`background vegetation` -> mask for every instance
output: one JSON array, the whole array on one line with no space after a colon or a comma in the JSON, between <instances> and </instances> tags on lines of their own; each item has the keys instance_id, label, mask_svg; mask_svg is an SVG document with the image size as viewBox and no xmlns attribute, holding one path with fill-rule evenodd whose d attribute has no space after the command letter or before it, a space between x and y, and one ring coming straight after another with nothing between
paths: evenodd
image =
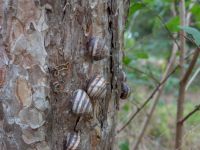
<instances>
[{"instance_id":1,"label":"background vegetation","mask_svg":"<svg viewBox=\"0 0 200 150\"><path fill-rule=\"evenodd\" d=\"M117 129L123 126L129 119L132 114L140 107L160 81L169 61L175 41L179 43L178 33L180 29L179 2L174 0L131 0L131 2L126 29L124 36L125 55L123 60L124 68L128 77L128 82L131 87L133 92L127 101L121 101L120 110L118 114L118 124ZM160 98L148 127L140 144L139 150L169 150L174 148L177 101L180 76L180 71L178 68L175 73L171 75L165 84L163 92ZM142 125L152 102L151 100L133 119L126 128L116 135L116 149L125 150L133 149L135 143L138 138ZM182 148L186 150L200 150L200 112L195 112L184 124L184 131ZM190 77L194 77L190 85L186 90L185 106L184 115L185 115L192 111L196 105L200 105L200 71L198 71L200 67L200 58L199 58ZM200 29L200 1L185 0L186 13L191 15L189 23L190 29ZM186 47L186 56L190 54L197 47L189 40L187 40ZM193 35L199 33L195 30L194 34L186 29L187 34L187 38L193 39L198 44L198 35L197 38ZM179 62L179 50L176 54L175 67ZM187 68L191 58L189 56L183 68Z\"/></svg>"}]
</instances>

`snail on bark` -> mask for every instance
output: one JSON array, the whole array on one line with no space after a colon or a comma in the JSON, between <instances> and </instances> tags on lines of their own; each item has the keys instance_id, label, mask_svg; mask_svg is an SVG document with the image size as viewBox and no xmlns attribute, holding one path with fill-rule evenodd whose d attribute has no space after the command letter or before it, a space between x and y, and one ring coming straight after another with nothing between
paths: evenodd
<instances>
[{"instance_id":1,"label":"snail on bark","mask_svg":"<svg viewBox=\"0 0 200 150\"><path fill-rule=\"evenodd\" d=\"M109 56L109 50L106 44L106 41L103 39L99 37L94 37L90 38L90 39L87 44L87 47L89 54L93 59L94 60L96 61L101 60Z\"/></svg>"},{"instance_id":2,"label":"snail on bark","mask_svg":"<svg viewBox=\"0 0 200 150\"><path fill-rule=\"evenodd\" d=\"M127 77L125 72L122 70L120 70L118 75L118 79L122 82L126 82L127 81Z\"/></svg>"},{"instance_id":3,"label":"snail on bark","mask_svg":"<svg viewBox=\"0 0 200 150\"><path fill-rule=\"evenodd\" d=\"M77 150L80 144L80 139L81 141L80 134L81 133L72 132L70 133L68 133L65 140L67 141L65 141L64 150Z\"/></svg>"},{"instance_id":4,"label":"snail on bark","mask_svg":"<svg viewBox=\"0 0 200 150\"><path fill-rule=\"evenodd\" d=\"M121 93L120 98L122 99L126 99L130 96L131 90L130 88L126 83L122 82L121 85Z\"/></svg>"},{"instance_id":5,"label":"snail on bark","mask_svg":"<svg viewBox=\"0 0 200 150\"><path fill-rule=\"evenodd\" d=\"M95 75L94 77L90 79L87 89L87 92L90 98L93 99L101 99L106 97L107 88L106 90L107 83L104 77L100 75Z\"/></svg>"},{"instance_id":6,"label":"snail on bark","mask_svg":"<svg viewBox=\"0 0 200 150\"><path fill-rule=\"evenodd\" d=\"M88 113L92 112L92 105L89 97L85 91L81 89L79 89L74 92L74 96L72 100L72 109L73 113L78 114L90 114Z\"/></svg>"}]
</instances>

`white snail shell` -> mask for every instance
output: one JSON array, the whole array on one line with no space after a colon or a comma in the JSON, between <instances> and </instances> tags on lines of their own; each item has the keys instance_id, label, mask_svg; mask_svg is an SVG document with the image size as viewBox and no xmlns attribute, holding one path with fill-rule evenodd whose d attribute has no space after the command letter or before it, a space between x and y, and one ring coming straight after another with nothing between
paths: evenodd
<instances>
[{"instance_id":1,"label":"white snail shell","mask_svg":"<svg viewBox=\"0 0 200 150\"><path fill-rule=\"evenodd\" d=\"M73 113L78 114L90 114L88 113L92 112L92 105L89 97L85 91L81 89L79 89L74 92L74 96L72 100L73 100L72 102L73 104L72 109Z\"/></svg>"},{"instance_id":2,"label":"white snail shell","mask_svg":"<svg viewBox=\"0 0 200 150\"><path fill-rule=\"evenodd\" d=\"M126 83L122 82L121 87L121 93L120 98L122 99L126 99L130 96L131 90L130 88Z\"/></svg>"},{"instance_id":3,"label":"white snail shell","mask_svg":"<svg viewBox=\"0 0 200 150\"><path fill-rule=\"evenodd\" d=\"M92 57L95 61L96 59L96 61L101 60L109 56L109 50L106 44L106 41L103 39L99 37L92 37L89 41L88 43L88 47L89 53Z\"/></svg>"},{"instance_id":4,"label":"white snail shell","mask_svg":"<svg viewBox=\"0 0 200 150\"><path fill-rule=\"evenodd\" d=\"M103 76L99 75L94 76L91 80L90 80L88 85L87 92L90 98L91 97L93 99L100 99L105 98L107 90L106 88L107 84L106 81Z\"/></svg>"},{"instance_id":5,"label":"white snail shell","mask_svg":"<svg viewBox=\"0 0 200 150\"><path fill-rule=\"evenodd\" d=\"M81 138L80 137L80 133L72 132L74 133L68 133L66 139L66 141L65 150L77 150L78 147L80 143Z\"/></svg>"}]
</instances>

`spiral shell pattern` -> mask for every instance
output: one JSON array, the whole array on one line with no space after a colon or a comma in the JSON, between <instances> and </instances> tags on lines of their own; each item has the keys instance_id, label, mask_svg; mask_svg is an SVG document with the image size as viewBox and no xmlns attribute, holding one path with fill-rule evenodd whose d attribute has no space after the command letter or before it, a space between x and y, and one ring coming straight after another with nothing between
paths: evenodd
<instances>
[{"instance_id":1,"label":"spiral shell pattern","mask_svg":"<svg viewBox=\"0 0 200 150\"><path fill-rule=\"evenodd\" d=\"M130 96L131 90L129 86L125 83L123 82L121 85L121 93L120 98L122 99L126 99Z\"/></svg>"},{"instance_id":2,"label":"spiral shell pattern","mask_svg":"<svg viewBox=\"0 0 200 150\"><path fill-rule=\"evenodd\" d=\"M101 75L97 75L95 76L90 80L88 85L87 92L90 98L91 97L93 99L100 99L105 98L107 90L106 87L107 86L106 81Z\"/></svg>"},{"instance_id":3,"label":"spiral shell pattern","mask_svg":"<svg viewBox=\"0 0 200 150\"><path fill-rule=\"evenodd\" d=\"M66 139L66 141L65 150L77 150L78 146L79 146L81 138L80 140L80 134L75 132L72 133L68 133Z\"/></svg>"},{"instance_id":4,"label":"spiral shell pattern","mask_svg":"<svg viewBox=\"0 0 200 150\"><path fill-rule=\"evenodd\" d=\"M79 89L74 92L74 97L72 102L73 104L72 109L73 113L78 114L87 114L91 112L92 112L92 105L89 97L85 91L81 89Z\"/></svg>"},{"instance_id":5,"label":"spiral shell pattern","mask_svg":"<svg viewBox=\"0 0 200 150\"><path fill-rule=\"evenodd\" d=\"M97 61L100 60L101 60L109 56L109 50L107 46L106 47L106 43L105 40L99 37L94 37L90 39L88 46L89 52L93 59Z\"/></svg>"}]
</instances>

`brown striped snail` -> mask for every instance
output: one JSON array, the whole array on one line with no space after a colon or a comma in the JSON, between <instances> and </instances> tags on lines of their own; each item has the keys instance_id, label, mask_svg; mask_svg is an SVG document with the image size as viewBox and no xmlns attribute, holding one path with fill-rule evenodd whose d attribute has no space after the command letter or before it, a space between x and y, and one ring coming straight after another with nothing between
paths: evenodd
<instances>
[{"instance_id":1,"label":"brown striped snail","mask_svg":"<svg viewBox=\"0 0 200 150\"><path fill-rule=\"evenodd\" d=\"M72 132L73 133L68 133L66 137L65 145L64 146L64 150L77 150L78 146L79 148L80 140L80 133Z\"/></svg>"},{"instance_id":2,"label":"brown striped snail","mask_svg":"<svg viewBox=\"0 0 200 150\"><path fill-rule=\"evenodd\" d=\"M78 114L88 114L92 112L92 105L90 101L90 99L86 92L84 90L80 89L79 89L75 91L74 94L73 100L72 102L73 104L72 109L73 113Z\"/></svg>"},{"instance_id":3,"label":"brown striped snail","mask_svg":"<svg viewBox=\"0 0 200 150\"><path fill-rule=\"evenodd\" d=\"M122 99L126 99L130 96L131 90L130 88L126 83L122 82L121 85L121 93L120 98Z\"/></svg>"},{"instance_id":4,"label":"brown striped snail","mask_svg":"<svg viewBox=\"0 0 200 150\"><path fill-rule=\"evenodd\" d=\"M87 92L90 98L91 97L93 99L100 99L105 98L107 90L106 88L107 84L107 83L103 76L99 75L97 75L90 79L87 89Z\"/></svg>"},{"instance_id":5,"label":"brown striped snail","mask_svg":"<svg viewBox=\"0 0 200 150\"><path fill-rule=\"evenodd\" d=\"M87 48L89 52L89 54L93 59L94 60L96 61L101 60L109 56L109 50L106 44L106 41L103 39L99 37L92 37L87 44Z\"/></svg>"}]
</instances>

